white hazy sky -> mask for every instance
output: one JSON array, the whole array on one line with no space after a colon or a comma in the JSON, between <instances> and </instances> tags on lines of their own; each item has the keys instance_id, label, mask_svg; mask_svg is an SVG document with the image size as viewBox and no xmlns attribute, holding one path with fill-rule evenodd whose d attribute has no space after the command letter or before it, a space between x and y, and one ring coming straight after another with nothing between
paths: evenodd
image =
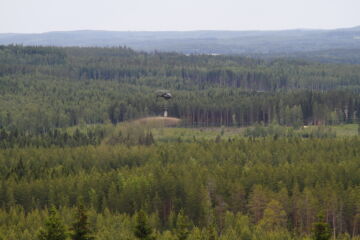
<instances>
[{"instance_id":1,"label":"white hazy sky","mask_svg":"<svg viewBox=\"0 0 360 240\"><path fill-rule=\"evenodd\" d=\"M153 31L176 30L271 30L301 28L319 28L324 29L360 26L360 0L0 0L0 33L26 33L88 29L98 30Z\"/></svg>"}]
</instances>

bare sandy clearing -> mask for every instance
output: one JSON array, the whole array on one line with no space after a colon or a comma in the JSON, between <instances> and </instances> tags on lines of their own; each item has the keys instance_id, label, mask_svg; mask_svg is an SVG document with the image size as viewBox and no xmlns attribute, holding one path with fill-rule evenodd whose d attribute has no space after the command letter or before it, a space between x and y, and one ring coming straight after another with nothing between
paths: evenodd
<instances>
[{"instance_id":1,"label":"bare sandy clearing","mask_svg":"<svg viewBox=\"0 0 360 240\"><path fill-rule=\"evenodd\" d=\"M167 126L175 126L181 122L181 119L172 117L145 117L147 118L143 118L132 121L133 122L131 123L148 125L156 127Z\"/></svg>"}]
</instances>

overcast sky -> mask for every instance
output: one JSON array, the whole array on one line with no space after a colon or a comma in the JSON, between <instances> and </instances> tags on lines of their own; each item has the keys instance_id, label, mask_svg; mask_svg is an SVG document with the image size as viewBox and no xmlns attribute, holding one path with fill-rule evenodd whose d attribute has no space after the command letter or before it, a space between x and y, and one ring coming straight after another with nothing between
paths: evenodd
<instances>
[{"instance_id":1,"label":"overcast sky","mask_svg":"<svg viewBox=\"0 0 360 240\"><path fill-rule=\"evenodd\" d=\"M150 31L179 30L270 30L304 28L329 29L333 28L350 27L360 25L360 0L0 0L0 33L25 33L87 29L100 30Z\"/></svg>"}]
</instances>

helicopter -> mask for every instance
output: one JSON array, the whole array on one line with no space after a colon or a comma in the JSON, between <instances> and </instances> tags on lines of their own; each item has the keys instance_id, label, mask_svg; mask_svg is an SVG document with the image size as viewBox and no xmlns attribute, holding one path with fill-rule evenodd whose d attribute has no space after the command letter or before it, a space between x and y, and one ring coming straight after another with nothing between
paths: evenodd
<instances>
[{"instance_id":1,"label":"helicopter","mask_svg":"<svg viewBox=\"0 0 360 240\"><path fill-rule=\"evenodd\" d=\"M157 98L160 97L164 98L166 100L170 100L172 98L172 94L170 92L158 91L157 94Z\"/></svg>"},{"instance_id":2,"label":"helicopter","mask_svg":"<svg viewBox=\"0 0 360 240\"><path fill-rule=\"evenodd\" d=\"M167 106L166 102L172 98L172 94L169 92L165 90L160 90L156 92L156 98L158 99L160 97L164 99L165 100L163 108L164 110L163 116L166 117L168 116Z\"/></svg>"}]
</instances>

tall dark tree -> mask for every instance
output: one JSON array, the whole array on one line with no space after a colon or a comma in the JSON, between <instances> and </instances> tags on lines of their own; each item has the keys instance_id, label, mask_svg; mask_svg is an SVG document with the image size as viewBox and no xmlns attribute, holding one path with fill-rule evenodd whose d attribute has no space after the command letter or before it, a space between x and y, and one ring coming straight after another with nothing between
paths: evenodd
<instances>
[{"instance_id":1,"label":"tall dark tree","mask_svg":"<svg viewBox=\"0 0 360 240\"><path fill-rule=\"evenodd\" d=\"M324 221L324 218L322 214L319 214L317 218L317 220L313 225L313 236L314 240L329 240L331 237L331 232L329 224Z\"/></svg>"},{"instance_id":2,"label":"tall dark tree","mask_svg":"<svg viewBox=\"0 0 360 240\"><path fill-rule=\"evenodd\" d=\"M71 239L74 240L93 240L95 239L89 226L88 219L88 217L85 211L84 206L80 204L77 209L75 222L73 223L72 228Z\"/></svg>"},{"instance_id":3,"label":"tall dark tree","mask_svg":"<svg viewBox=\"0 0 360 240\"><path fill-rule=\"evenodd\" d=\"M137 214L136 219L136 223L134 231L134 235L139 239L144 240L154 240L155 238L153 235L153 230L151 226L149 224L147 220L147 216L145 212L142 210L140 210Z\"/></svg>"},{"instance_id":4,"label":"tall dark tree","mask_svg":"<svg viewBox=\"0 0 360 240\"><path fill-rule=\"evenodd\" d=\"M66 230L64 225L60 218L59 218L56 210L55 207L51 207L49 211L49 216L45 223L45 228L41 229L38 235L38 239L41 240L65 240L67 237Z\"/></svg>"}]
</instances>

